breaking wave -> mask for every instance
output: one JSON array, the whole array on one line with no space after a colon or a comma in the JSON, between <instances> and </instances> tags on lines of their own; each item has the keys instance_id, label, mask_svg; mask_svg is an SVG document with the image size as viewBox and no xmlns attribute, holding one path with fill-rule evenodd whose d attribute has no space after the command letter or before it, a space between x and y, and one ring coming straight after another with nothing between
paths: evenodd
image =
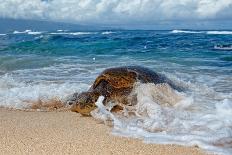
<instances>
[{"instance_id":1,"label":"breaking wave","mask_svg":"<svg viewBox=\"0 0 232 155\"><path fill-rule=\"evenodd\" d=\"M198 34L202 33L207 34L211 34L226 35L231 35L232 33L232 31L199 31L185 30L173 30L169 33L178 34L179 33L194 34Z\"/></svg>"},{"instance_id":2,"label":"breaking wave","mask_svg":"<svg viewBox=\"0 0 232 155\"><path fill-rule=\"evenodd\" d=\"M208 31L205 33L210 34L221 34L228 35L232 35L232 31Z\"/></svg>"},{"instance_id":3,"label":"breaking wave","mask_svg":"<svg viewBox=\"0 0 232 155\"><path fill-rule=\"evenodd\" d=\"M72 94L85 88L86 90L87 85L85 84L78 84L67 82L63 82L59 83L55 82L48 82L48 81L38 83L34 82L25 82L18 80L14 78L9 75L5 75L1 77L0 78L0 97L1 103L0 101L0 106L9 108L22 109L36 109L43 110L54 109L60 108L66 106L65 103L66 98L71 94Z\"/></svg>"},{"instance_id":4,"label":"breaking wave","mask_svg":"<svg viewBox=\"0 0 232 155\"><path fill-rule=\"evenodd\" d=\"M96 32L69 32L60 31L56 32L53 32L49 34L56 35L75 35L73 36L78 35L76 36L80 35L83 35L96 34Z\"/></svg>"},{"instance_id":5,"label":"breaking wave","mask_svg":"<svg viewBox=\"0 0 232 155\"><path fill-rule=\"evenodd\" d=\"M15 30L13 33L14 34L23 34L36 35L42 34L44 32L34 31L30 30L20 31Z\"/></svg>"},{"instance_id":6,"label":"breaking wave","mask_svg":"<svg viewBox=\"0 0 232 155\"><path fill-rule=\"evenodd\" d=\"M115 33L116 32L108 31L104 31L106 32L102 32L101 34L106 35Z\"/></svg>"},{"instance_id":7,"label":"breaking wave","mask_svg":"<svg viewBox=\"0 0 232 155\"><path fill-rule=\"evenodd\" d=\"M205 107L204 104L199 104L192 96L182 92L182 93L172 90L168 85L162 84L154 85L156 84L141 84L136 86L133 92L137 99L137 104L130 106L124 106L124 110L119 114L109 112L112 106L112 102L105 106L102 103L103 100L101 96L96 104L99 108L92 112L92 116L96 119L104 122L109 125L113 125L113 134L129 137L133 137L142 139L146 142L152 143L169 144L175 144L200 147L210 152L222 154L230 154L232 150L232 129L231 125L232 121L232 108L231 99L225 99L216 103L216 104L209 107Z\"/></svg>"},{"instance_id":8,"label":"breaking wave","mask_svg":"<svg viewBox=\"0 0 232 155\"><path fill-rule=\"evenodd\" d=\"M194 31L180 30L173 30L169 33L191 33L189 34L194 33L192 34L199 33L204 33L200 31Z\"/></svg>"}]
</instances>

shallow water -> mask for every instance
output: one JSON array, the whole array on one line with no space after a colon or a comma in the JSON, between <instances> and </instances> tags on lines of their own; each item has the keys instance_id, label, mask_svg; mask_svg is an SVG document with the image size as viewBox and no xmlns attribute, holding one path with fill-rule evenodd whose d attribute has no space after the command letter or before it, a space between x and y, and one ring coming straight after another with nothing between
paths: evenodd
<instances>
[{"instance_id":1,"label":"shallow water","mask_svg":"<svg viewBox=\"0 0 232 155\"><path fill-rule=\"evenodd\" d=\"M18 108L28 108L33 102L40 101L44 102L54 99L63 101L70 94L87 90L98 74L106 68L111 67L127 65L140 65L148 67L157 72L164 74L177 84L185 88L185 92L176 92L170 95L168 89L151 85L141 85L136 88L138 103L134 108L135 115L127 117L120 117L114 114L108 114L104 119L109 118L114 121L114 133L132 137L138 137L143 139L147 142L158 143L173 143L194 146L196 145L210 151L223 154L231 154L232 152L232 75L232 51L219 51L213 50L214 45L219 44L227 44L232 43L232 31L184 31L180 30L166 31L105 31L73 32L60 30L55 32L40 32L27 30L22 32L16 31L0 35L0 106ZM153 95L159 92L162 97L161 100ZM175 96L182 99L174 100ZM98 115L99 117L104 115L104 109L102 114ZM169 106L164 106L167 102Z\"/></svg>"}]
</instances>

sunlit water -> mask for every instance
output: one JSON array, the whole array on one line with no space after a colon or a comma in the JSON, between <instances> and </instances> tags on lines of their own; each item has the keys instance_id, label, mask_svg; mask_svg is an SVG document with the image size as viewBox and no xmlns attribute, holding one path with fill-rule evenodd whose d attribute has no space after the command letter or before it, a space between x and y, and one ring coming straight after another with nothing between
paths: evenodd
<instances>
[{"instance_id":1,"label":"sunlit water","mask_svg":"<svg viewBox=\"0 0 232 155\"><path fill-rule=\"evenodd\" d=\"M137 104L131 109L125 109L122 115L109 113L101 103L101 97L97 103L100 108L93 112L94 117L105 122L112 121L114 134L132 137L138 137L149 143L174 144L178 144L190 146L198 146L206 150L222 154L232 154L232 51L217 51L213 49L214 45L219 44L232 44L232 31L184 31L180 30L166 31L114 31L72 32L68 31L46 32L39 32L28 30L23 32L17 31L6 34L0 34L0 106L7 107L24 109L30 107L30 104L39 100L46 102L54 98L63 101L70 95L75 92L86 91L100 72L106 68L118 66L131 65L139 65L147 67L157 72L164 74L178 85L186 89L182 92L178 92L165 85L143 84L139 84L135 87L133 92L137 97ZM134 115L129 115L130 111Z\"/></svg>"}]
</instances>

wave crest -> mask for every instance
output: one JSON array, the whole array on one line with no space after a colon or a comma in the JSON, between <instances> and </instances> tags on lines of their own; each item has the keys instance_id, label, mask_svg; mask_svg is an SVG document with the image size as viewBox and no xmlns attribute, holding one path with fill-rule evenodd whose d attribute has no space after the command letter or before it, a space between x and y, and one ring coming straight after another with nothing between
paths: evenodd
<instances>
[{"instance_id":1,"label":"wave crest","mask_svg":"<svg viewBox=\"0 0 232 155\"><path fill-rule=\"evenodd\" d=\"M210 34L216 34L221 35L219 34L223 35L221 34L228 35L232 35L232 31L208 31L205 33Z\"/></svg>"},{"instance_id":2,"label":"wave crest","mask_svg":"<svg viewBox=\"0 0 232 155\"><path fill-rule=\"evenodd\" d=\"M187 33L194 34L198 33L202 33L204 32L198 31L194 31L180 30L173 30L169 33Z\"/></svg>"}]
</instances>

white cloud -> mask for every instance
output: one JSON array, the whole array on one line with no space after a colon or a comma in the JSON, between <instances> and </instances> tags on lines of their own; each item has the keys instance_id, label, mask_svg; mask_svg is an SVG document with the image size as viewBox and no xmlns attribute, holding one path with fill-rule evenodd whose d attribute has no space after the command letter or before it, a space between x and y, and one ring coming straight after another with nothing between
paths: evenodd
<instances>
[{"instance_id":1,"label":"white cloud","mask_svg":"<svg viewBox=\"0 0 232 155\"><path fill-rule=\"evenodd\" d=\"M33 19L44 19L56 21L67 21L81 23L115 24L134 24L138 23L151 24L159 23L161 21L190 20L209 20L207 19L219 20L223 19L232 20L232 0L0 0L0 17L8 18Z\"/></svg>"},{"instance_id":2,"label":"white cloud","mask_svg":"<svg viewBox=\"0 0 232 155\"><path fill-rule=\"evenodd\" d=\"M226 17L227 15L231 20L232 14L232 0L200 0L198 4L197 12L200 18L215 18L222 13L224 13L224 17L226 13Z\"/></svg>"}]
</instances>

